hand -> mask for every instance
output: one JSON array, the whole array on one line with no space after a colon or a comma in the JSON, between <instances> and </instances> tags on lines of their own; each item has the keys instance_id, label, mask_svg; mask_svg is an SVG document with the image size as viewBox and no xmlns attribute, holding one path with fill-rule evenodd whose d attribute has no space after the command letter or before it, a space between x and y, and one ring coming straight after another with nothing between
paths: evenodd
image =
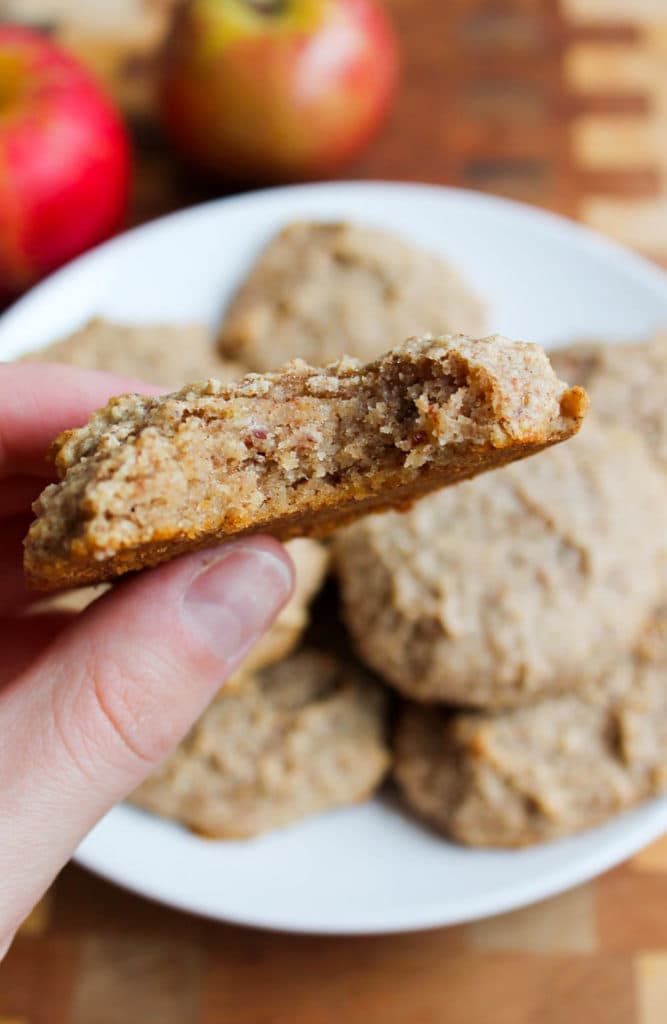
<instances>
[{"instance_id":1,"label":"hand","mask_svg":"<svg viewBox=\"0 0 667 1024\"><path fill-rule=\"evenodd\" d=\"M292 586L292 566L280 545L268 538L243 539L213 550L193 554L121 582L80 614L25 614L37 596L27 591L22 577L22 541L31 519L30 504L50 478L45 453L51 440L64 428L82 423L113 394L131 390L151 391L136 382L61 366L28 364L0 364L0 958L6 951L16 929L93 824L115 803L127 795L177 743L288 599Z\"/></svg>"}]
</instances>

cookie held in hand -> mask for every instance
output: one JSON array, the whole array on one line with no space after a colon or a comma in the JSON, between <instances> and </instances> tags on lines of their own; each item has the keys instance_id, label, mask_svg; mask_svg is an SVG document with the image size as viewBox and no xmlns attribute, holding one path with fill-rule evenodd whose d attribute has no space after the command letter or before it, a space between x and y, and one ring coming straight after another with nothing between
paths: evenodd
<instances>
[{"instance_id":1,"label":"cookie held in hand","mask_svg":"<svg viewBox=\"0 0 667 1024\"><path fill-rule=\"evenodd\" d=\"M32 586L46 590L106 580L245 533L268 533L280 539L322 535L371 511L402 507L427 493L537 452L577 433L589 400L582 388L567 388L555 375L544 352L537 346L498 337L476 340L461 336L411 339L365 367L348 358L321 369L296 360L277 373L250 376L229 385L215 380L187 386L175 394L154 397L130 395L113 399L83 427L65 432L54 442L53 453L60 482L49 486L34 505L37 516L26 539L25 568Z\"/></svg>"}]
</instances>

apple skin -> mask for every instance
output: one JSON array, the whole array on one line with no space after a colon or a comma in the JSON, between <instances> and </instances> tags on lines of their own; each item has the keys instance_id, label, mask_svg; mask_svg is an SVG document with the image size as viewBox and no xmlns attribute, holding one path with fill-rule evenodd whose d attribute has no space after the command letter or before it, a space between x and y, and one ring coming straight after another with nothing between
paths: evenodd
<instances>
[{"instance_id":1,"label":"apple skin","mask_svg":"<svg viewBox=\"0 0 667 1024\"><path fill-rule=\"evenodd\" d=\"M398 48L394 31L382 7L374 0L190 0L178 9L162 55L158 102L161 121L167 136L188 162L229 181L253 184L313 179L332 175L361 150L382 122L393 98L398 76Z\"/></svg>"},{"instance_id":2,"label":"apple skin","mask_svg":"<svg viewBox=\"0 0 667 1024\"><path fill-rule=\"evenodd\" d=\"M127 133L117 111L91 76L70 56L38 33L13 25L0 25L0 299L3 303L75 255L114 233L120 227L127 208L131 160Z\"/></svg>"}]
</instances>

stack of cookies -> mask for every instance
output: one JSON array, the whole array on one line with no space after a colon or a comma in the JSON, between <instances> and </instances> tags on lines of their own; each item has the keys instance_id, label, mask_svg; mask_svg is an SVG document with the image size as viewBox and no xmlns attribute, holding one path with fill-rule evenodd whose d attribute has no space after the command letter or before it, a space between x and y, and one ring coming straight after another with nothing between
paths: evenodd
<instances>
[{"instance_id":1,"label":"stack of cookies","mask_svg":"<svg viewBox=\"0 0 667 1024\"><path fill-rule=\"evenodd\" d=\"M575 345L553 358L557 374L588 388L594 412L576 437L524 462L513 460L575 434L584 413L581 390L564 388L534 348L494 338L494 345L450 336L457 331L476 338L484 333L484 306L455 271L439 258L383 231L346 224L301 223L290 225L269 243L229 307L216 344L200 326L128 327L97 321L35 356L119 372L170 388L211 377L223 384L183 390L151 407L126 404L59 445L67 482L83 458L100 459L101 442L123 417L154 425L220 400L230 403L228 421L245 416L268 388L290 403L291 422L271 425L286 442L279 461L283 479L312 443L323 470L308 469L317 483L318 522L331 540L289 540L297 574L296 593L271 630L179 747L133 797L135 803L211 837L251 836L371 795L391 769L407 806L449 836L476 846L516 846L549 839L594 824L667 787L667 522L667 414L660 389L667 376L667 338L636 346ZM61 495L58 484L44 500L32 541L33 575L64 562L52 539ZM360 466L354 498L369 509L391 507L433 489L408 511L355 518L322 492L324 476L339 488L351 465ZM329 601L316 603L321 620L307 625L330 561L337 579L350 652L342 658ZM349 430L360 405L401 455L400 468ZM452 394L457 393L456 446L475 445L474 469L442 460L453 426ZM286 372L227 385L247 372L270 374L295 357L321 367L344 354L371 365L362 369L350 359L320 372L297 362ZM271 477L274 512L267 528L286 538L299 533L279 506ZM419 422L405 435L406 410L394 397L400 389L419 409ZM384 358L381 354L413 335L427 336ZM359 491L374 474L383 481L377 495ZM505 462L514 463L472 481L464 478ZM321 438L336 438L336 464ZM242 477L246 506L255 499ZM248 528L237 514L235 530Z\"/></svg>"}]
</instances>

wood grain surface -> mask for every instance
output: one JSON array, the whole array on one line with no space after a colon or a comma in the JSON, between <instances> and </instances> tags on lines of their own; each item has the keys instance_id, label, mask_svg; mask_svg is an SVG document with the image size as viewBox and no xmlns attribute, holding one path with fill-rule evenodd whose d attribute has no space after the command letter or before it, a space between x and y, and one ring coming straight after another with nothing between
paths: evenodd
<instances>
[{"instance_id":1,"label":"wood grain surface","mask_svg":"<svg viewBox=\"0 0 667 1024\"><path fill-rule=\"evenodd\" d=\"M529 909L465 927L402 936L346 939L290 937L219 925L167 910L114 888L75 867L68 867L24 926L0 971L0 1024L340 1024L633 1024L667 1023L667 838L589 885ZM403 84L395 110L380 137L348 173L350 177L404 179L461 185L515 197L574 216L667 264L667 0L389 0L405 51ZM187 175L166 149L151 116L154 58L172 0L0 0L0 14L42 26L75 50L106 81L128 115L137 148L137 171L131 218L134 223L220 193Z\"/></svg>"}]
</instances>

